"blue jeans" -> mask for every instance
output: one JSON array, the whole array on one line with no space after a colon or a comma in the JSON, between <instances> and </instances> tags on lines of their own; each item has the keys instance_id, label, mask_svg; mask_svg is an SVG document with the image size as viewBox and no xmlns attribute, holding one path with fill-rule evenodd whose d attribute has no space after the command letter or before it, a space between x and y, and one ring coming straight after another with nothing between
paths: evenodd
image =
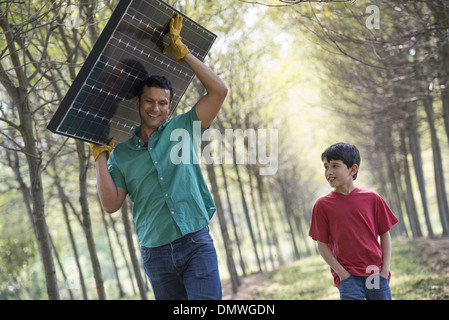
<instances>
[{"instance_id":1,"label":"blue jeans","mask_svg":"<svg viewBox=\"0 0 449 320\"><path fill-rule=\"evenodd\" d=\"M363 276L355 276L351 275L346 279L340 282L339 286L340 296L341 300L364 300L365 298L368 300L392 300L388 279L384 278L380 275L367 277Z\"/></svg>"},{"instance_id":2,"label":"blue jeans","mask_svg":"<svg viewBox=\"0 0 449 320\"><path fill-rule=\"evenodd\" d=\"M205 227L198 231L187 235L173 242L163 246L154 248L141 247L141 254L145 271L150 281L154 295L156 300L206 300L211 299L220 300L222 297L222 293L216 253L212 238L209 233L208 227Z\"/></svg>"}]
</instances>

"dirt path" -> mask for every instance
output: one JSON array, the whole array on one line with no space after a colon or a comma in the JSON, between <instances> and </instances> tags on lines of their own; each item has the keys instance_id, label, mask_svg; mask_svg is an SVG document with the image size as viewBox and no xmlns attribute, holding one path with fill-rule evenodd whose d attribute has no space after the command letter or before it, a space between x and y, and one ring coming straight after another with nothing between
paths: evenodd
<instances>
[{"instance_id":1,"label":"dirt path","mask_svg":"<svg viewBox=\"0 0 449 320\"><path fill-rule=\"evenodd\" d=\"M223 288L223 300L248 300L252 299L252 296L256 294L265 283L267 280L263 273L255 273L249 275L245 277L240 277L241 284L236 294L232 294L231 283L227 280L222 283Z\"/></svg>"},{"instance_id":2,"label":"dirt path","mask_svg":"<svg viewBox=\"0 0 449 320\"><path fill-rule=\"evenodd\" d=\"M435 238L437 239L423 238L415 239L411 240L411 244L415 247L417 251L424 261L436 272L441 275L445 277L449 277L449 240L448 236L443 238Z\"/></svg>"}]
</instances>

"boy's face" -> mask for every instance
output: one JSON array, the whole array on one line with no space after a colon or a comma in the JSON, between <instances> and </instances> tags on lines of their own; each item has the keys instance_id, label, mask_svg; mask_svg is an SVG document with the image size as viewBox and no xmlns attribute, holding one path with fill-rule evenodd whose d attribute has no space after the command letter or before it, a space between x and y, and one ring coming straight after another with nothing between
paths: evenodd
<instances>
[{"instance_id":1,"label":"boy's face","mask_svg":"<svg viewBox=\"0 0 449 320\"><path fill-rule=\"evenodd\" d=\"M353 187L353 175L358 171L358 166L355 164L349 168L340 160L331 160L329 161L325 158L323 162L325 170L325 176L331 187L335 188L336 192L347 194L352 191Z\"/></svg>"}]
</instances>

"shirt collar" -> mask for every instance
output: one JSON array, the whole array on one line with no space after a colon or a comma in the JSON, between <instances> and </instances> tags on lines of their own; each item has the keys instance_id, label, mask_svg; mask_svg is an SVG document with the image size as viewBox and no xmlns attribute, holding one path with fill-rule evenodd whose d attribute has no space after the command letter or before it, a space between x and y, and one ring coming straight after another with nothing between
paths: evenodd
<instances>
[{"instance_id":1,"label":"shirt collar","mask_svg":"<svg viewBox=\"0 0 449 320\"><path fill-rule=\"evenodd\" d=\"M134 145L138 147L143 147L144 145L144 144L143 140L139 137L137 135L140 131L142 126L138 125L134 127L132 139ZM167 125L170 120L166 120L163 124L158 127L157 131L159 132L163 130Z\"/></svg>"}]
</instances>

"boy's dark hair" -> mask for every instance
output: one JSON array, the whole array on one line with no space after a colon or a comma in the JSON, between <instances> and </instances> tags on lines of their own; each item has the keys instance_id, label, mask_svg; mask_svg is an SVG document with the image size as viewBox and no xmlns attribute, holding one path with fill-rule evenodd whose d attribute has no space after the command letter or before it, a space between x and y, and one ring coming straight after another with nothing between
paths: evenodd
<instances>
[{"instance_id":1,"label":"boy's dark hair","mask_svg":"<svg viewBox=\"0 0 449 320\"><path fill-rule=\"evenodd\" d=\"M359 168L361 160L359 151L356 146L346 143L337 143L327 148L322 154L321 157L321 161L327 160L328 162L332 160L340 160L347 166L348 170L352 165L356 164ZM356 172L353 177L353 180L357 180L356 179L358 172Z\"/></svg>"},{"instance_id":2,"label":"boy's dark hair","mask_svg":"<svg viewBox=\"0 0 449 320\"><path fill-rule=\"evenodd\" d=\"M142 93L145 86L150 87L154 87L164 89L168 89L170 92L170 102L172 101L173 93L173 88L171 82L164 76L153 75L144 79L141 83L137 95L140 101Z\"/></svg>"}]
</instances>

